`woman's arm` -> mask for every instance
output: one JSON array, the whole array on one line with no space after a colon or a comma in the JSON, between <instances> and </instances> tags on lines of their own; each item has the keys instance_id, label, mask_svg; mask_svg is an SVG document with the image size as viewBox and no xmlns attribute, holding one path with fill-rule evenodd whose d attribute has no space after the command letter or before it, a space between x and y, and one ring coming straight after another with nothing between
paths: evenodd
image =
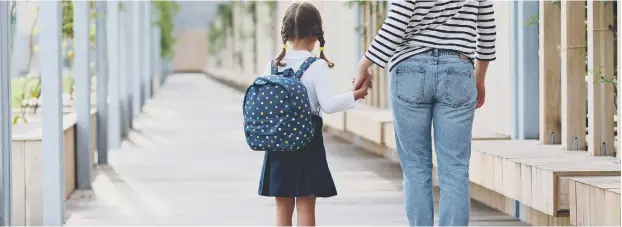
<instances>
[{"instance_id":1,"label":"woman's arm","mask_svg":"<svg viewBox=\"0 0 622 227\"><path fill-rule=\"evenodd\" d=\"M492 2L487 0L481 0L478 10L477 23L477 28L478 38L476 52L476 59L482 61L492 61L496 59L496 49L495 45L496 39L496 27L495 23L494 10Z\"/></svg>"},{"instance_id":2,"label":"woman's arm","mask_svg":"<svg viewBox=\"0 0 622 227\"><path fill-rule=\"evenodd\" d=\"M494 14L494 10L492 2L487 0L481 0L478 10L477 23L477 28L478 38L476 52L476 58L477 60L475 65L476 85L478 93L476 103L476 108L479 108L483 106L485 102L485 81L486 73L488 68L489 62L496 59L496 49L495 45L496 39L496 28Z\"/></svg>"},{"instance_id":3,"label":"woman's arm","mask_svg":"<svg viewBox=\"0 0 622 227\"><path fill-rule=\"evenodd\" d=\"M389 10L389 12L382 26L375 37L372 43L365 54L365 57L381 67L385 67L395 52L397 47L402 43L408 25L414 13L414 9L415 5L414 1L392 1ZM363 66L370 66L367 62Z\"/></svg>"},{"instance_id":4,"label":"woman's arm","mask_svg":"<svg viewBox=\"0 0 622 227\"><path fill-rule=\"evenodd\" d=\"M397 48L403 41L406 29L414 13L415 4L414 1L392 1L389 10L389 12L383 24L365 54L358 63L359 78L355 83L355 88L359 88L364 79L369 76L367 69L374 63L383 68L387 65Z\"/></svg>"}]
</instances>

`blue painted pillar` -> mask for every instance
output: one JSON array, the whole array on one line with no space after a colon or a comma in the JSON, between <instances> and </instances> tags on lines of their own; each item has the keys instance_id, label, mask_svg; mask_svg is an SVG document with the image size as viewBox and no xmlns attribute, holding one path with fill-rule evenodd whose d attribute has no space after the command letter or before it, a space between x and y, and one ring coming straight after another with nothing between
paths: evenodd
<instances>
[{"instance_id":1,"label":"blue painted pillar","mask_svg":"<svg viewBox=\"0 0 622 227\"><path fill-rule=\"evenodd\" d=\"M141 112L142 102L142 95L143 85L142 80L143 76L141 52L142 48L142 35L141 24L144 18L141 12L142 1L133 1L126 3L132 7L128 7L131 16L128 22L131 23L131 51L131 61L127 61L131 66L132 70L130 77L132 81L132 87L131 92L133 96L132 103L132 121L134 122Z\"/></svg>"},{"instance_id":2,"label":"blue painted pillar","mask_svg":"<svg viewBox=\"0 0 622 227\"><path fill-rule=\"evenodd\" d=\"M42 102L45 106L42 110L43 137L42 141L43 155L42 161L43 185L42 203L43 203L42 211L43 217L42 225L49 226L59 226L63 224L64 218L64 205L63 148L64 139L62 111L62 100L61 96L62 92L61 45L61 16L62 10L60 5L60 1L44 1L39 3L39 7L40 23L40 65Z\"/></svg>"},{"instance_id":3,"label":"blue painted pillar","mask_svg":"<svg viewBox=\"0 0 622 227\"><path fill-rule=\"evenodd\" d=\"M109 99L108 85L109 81L107 47L108 47L106 19L107 15L106 7L108 3L104 1L96 1L96 12L104 17L96 18L96 38L95 42L97 81L97 121L96 125L97 135L97 147L98 159L97 164L106 164L109 141L108 131L109 107L108 97ZM116 100L115 102L118 102L118 96L115 96Z\"/></svg>"},{"instance_id":4,"label":"blue painted pillar","mask_svg":"<svg viewBox=\"0 0 622 227\"><path fill-rule=\"evenodd\" d=\"M151 59L151 23L152 9L150 1L143 1L142 4L142 15L144 20L142 24L143 38L143 69L144 87L144 91L143 95L144 99L144 105L147 100L151 98L152 88L153 83Z\"/></svg>"},{"instance_id":5,"label":"blue painted pillar","mask_svg":"<svg viewBox=\"0 0 622 227\"><path fill-rule=\"evenodd\" d=\"M539 29L537 24L529 24L531 16L537 16L539 12L539 1L515 1L516 9L515 26L516 40L515 48L516 64L516 73L514 78L515 98L515 122L516 124L513 139L539 139L539 56L538 52L539 48Z\"/></svg>"},{"instance_id":6,"label":"blue painted pillar","mask_svg":"<svg viewBox=\"0 0 622 227\"><path fill-rule=\"evenodd\" d=\"M0 153L1 151L0 160L0 172L2 176L0 179L1 183L0 188L2 195L0 198L0 225L5 226L11 226L12 206L12 161L11 163L12 136L11 85L11 63L10 59L11 53L11 38L12 34L10 15L11 2L7 1L0 1Z\"/></svg>"},{"instance_id":7,"label":"blue painted pillar","mask_svg":"<svg viewBox=\"0 0 622 227\"><path fill-rule=\"evenodd\" d=\"M122 122L122 137L127 137L129 133L129 130L132 124L132 113L131 109L132 105L132 85L131 62L131 50L130 35L129 31L131 30L129 16L130 12L131 2L119 2L123 7L119 9L119 46L119 85L121 92L122 108L121 106Z\"/></svg>"},{"instance_id":8,"label":"blue painted pillar","mask_svg":"<svg viewBox=\"0 0 622 227\"><path fill-rule=\"evenodd\" d=\"M512 139L516 140L533 139L538 139L539 135L539 49L539 28L537 24L530 24L532 15L537 17L539 10L539 1L513 1L513 18L512 22L514 42L512 56L514 56L513 62L512 85L512 108L513 128ZM521 203L515 200L513 203L513 216L523 219L524 212L520 212L525 207Z\"/></svg>"},{"instance_id":9,"label":"blue painted pillar","mask_svg":"<svg viewBox=\"0 0 622 227\"><path fill-rule=\"evenodd\" d=\"M122 91L123 87L120 84L121 77L120 76L121 71L120 64L120 36L119 9L117 1L106 1L106 21L105 25L106 37L105 43L101 45L107 47L105 55L108 67L106 71L108 78L108 95L107 99L109 104L108 119L108 138L109 148L119 148L121 141L122 122L121 118L122 96ZM105 154L98 154L98 162L107 161L107 153ZM97 27L98 32L104 28L104 27ZM105 157L100 156L105 155Z\"/></svg>"},{"instance_id":10,"label":"blue painted pillar","mask_svg":"<svg viewBox=\"0 0 622 227\"><path fill-rule=\"evenodd\" d=\"M90 22L89 17L90 11L89 6L89 2L83 1L74 1L73 4L74 51L75 55L73 69L73 75L75 79L76 103L76 118L77 116L76 132L77 188L82 189L91 189L91 173L93 158L92 130L91 111L91 75L89 63L90 51L89 41L90 29Z\"/></svg>"}]
</instances>

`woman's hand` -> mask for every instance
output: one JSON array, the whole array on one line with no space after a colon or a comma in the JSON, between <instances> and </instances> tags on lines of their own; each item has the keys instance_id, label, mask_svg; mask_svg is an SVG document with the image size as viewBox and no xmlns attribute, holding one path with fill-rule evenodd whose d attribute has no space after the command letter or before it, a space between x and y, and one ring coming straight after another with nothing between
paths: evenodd
<instances>
[{"instance_id":1,"label":"woman's hand","mask_svg":"<svg viewBox=\"0 0 622 227\"><path fill-rule=\"evenodd\" d=\"M476 85L477 91L476 108L477 109L483 106L485 102L485 85L482 81L482 83L478 82Z\"/></svg>"},{"instance_id":2,"label":"woman's hand","mask_svg":"<svg viewBox=\"0 0 622 227\"><path fill-rule=\"evenodd\" d=\"M364 83L362 83L368 79L366 78L371 78L371 65L374 63L365 57L362 57L359 62L358 65L358 73L359 75L357 79L355 79L354 83L354 89L356 90L360 88ZM369 82L369 88L373 87L372 86L371 80Z\"/></svg>"},{"instance_id":3,"label":"woman's hand","mask_svg":"<svg viewBox=\"0 0 622 227\"><path fill-rule=\"evenodd\" d=\"M489 63L489 61L483 61L477 60L475 64L476 83L477 93L478 91L476 102L476 109L481 107L484 105L485 101L485 79L486 73Z\"/></svg>"}]
</instances>

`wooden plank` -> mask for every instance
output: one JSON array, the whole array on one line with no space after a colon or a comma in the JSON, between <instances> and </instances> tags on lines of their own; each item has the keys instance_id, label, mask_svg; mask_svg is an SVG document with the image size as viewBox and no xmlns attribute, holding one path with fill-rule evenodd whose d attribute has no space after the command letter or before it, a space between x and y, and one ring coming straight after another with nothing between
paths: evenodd
<instances>
[{"instance_id":1,"label":"wooden plank","mask_svg":"<svg viewBox=\"0 0 622 227\"><path fill-rule=\"evenodd\" d=\"M576 181L569 180L569 191L568 195L569 203L569 210L570 222L572 225L576 225L577 211L577 202L576 197L577 199L576 190Z\"/></svg>"},{"instance_id":2,"label":"wooden plank","mask_svg":"<svg viewBox=\"0 0 622 227\"><path fill-rule=\"evenodd\" d=\"M11 152L12 167L12 221L11 225L16 226L26 226L26 183L25 178L26 174L25 165L25 141L12 141L12 154Z\"/></svg>"},{"instance_id":3,"label":"wooden plank","mask_svg":"<svg viewBox=\"0 0 622 227\"><path fill-rule=\"evenodd\" d=\"M520 201L524 204L528 206L533 206L532 199L532 194L534 194L534 192L532 192L532 172L531 174L532 169L531 166L521 164L521 196Z\"/></svg>"},{"instance_id":4,"label":"wooden plank","mask_svg":"<svg viewBox=\"0 0 622 227\"><path fill-rule=\"evenodd\" d=\"M602 82L601 78L607 81L612 81L614 72L614 54L613 50L614 34L608 27L614 23L613 12L613 4L604 4L599 1L588 1L587 5L588 51L588 112L588 150L592 155L597 156L605 155L609 156L613 156L614 152L614 121L613 117L614 107L614 99L613 86L607 82Z\"/></svg>"},{"instance_id":5,"label":"wooden plank","mask_svg":"<svg viewBox=\"0 0 622 227\"><path fill-rule=\"evenodd\" d=\"M604 189L620 189L621 178L616 176L600 176L596 177L573 177L572 180L575 181L590 185L596 187Z\"/></svg>"},{"instance_id":6,"label":"wooden plank","mask_svg":"<svg viewBox=\"0 0 622 227\"><path fill-rule=\"evenodd\" d=\"M324 125L325 125L339 131L345 131L345 112L340 112L336 113L330 114L325 114L323 115L323 119Z\"/></svg>"},{"instance_id":7,"label":"wooden plank","mask_svg":"<svg viewBox=\"0 0 622 227\"><path fill-rule=\"evenodd\" d=\"M619 197L620 183L620 177L573 177L569 179L571 187L574 186L574 191L570 199L570 212L572 225L616 225L620 222L620 201Z\"/></svg>"},{"instance_id":8,"label":"wooden plank","mask_svg":"<svg viewBox=\"0 0 622 227\"><path fill-rule=\"evenodd\" d=\"M559 7L548 1L540 1L539 25L540 33L539 45L540 51L539 65L540 71L540 100L539 104L540 115L540 142L543 144L561 144L561 115L560 110L561 96L561 80L560 76L561 72L561 61L558 47L561 45L561 11Z\"/></svg>"},{"instance_id":9,"label":"wooden plank","mask_svg":"<svg viewBox=\"0 0 622 227\"><path fill-rule=\"evenodd\" d=\"M586 107L585 65L585 58L586 40L584 35L585 31L585 1L561 1L561 63L562 67L561 72L561 100L562 146L567 150L586 150L585 137L585 132L586 119L585 111Z\"/></svg>"},{"instance_id":10,"label":"wooden plank","mask_svg":"<svg viewBox=\"0 0 622 227\"><path fill-rule=\"evenodd\" d=\"M618 55L617 62L617 72L622 72L622 39L618 37L617 42L617 57ZM620 132L622 124L622 107L622 98L617 98L618 104L617 113L618 131ZM617 141L616 157L621 161L622 140L619 133ZM622 17L617 15L617 31L622 31ZM622 88L622 79L617 79L617 87L618 89ZM617 9L618 15L622 10L622 4L617 3Z\"/></svg>"},{"instance_id":11,"label":"wooden plank","mask_svg":"<svg viewBox=\"0 0 622 227\"><path fill-rule=\"evenodd\" d=\"M42 167L43 163L42 145L41 141L26 141L24 149L25 151L25 170L26 196L25 194L26 202L26 226L43 225L43 206L42 202L43 188L43 171Z\"/></svg>"},{"instance_id":12,"label":"wooden plank","mask_svg":"<svg viewBox=\"0 0 622 227\"><path fill-rule=\"evenodd\" d=\"M64 175L65 187L64 198L68 198L75 189L76 187L76 161L75 157L76 153L75 144L75 126L71 127L64 132L64 156L63 154L64 162Z\"/></svg>"},{"instance_id":13,"label":"wooden plank","mask_svg":"<svg viewBox=\"0 0 622 227\"><path fill-rule=\"evenodd\" d=\"M493 183L493 187L494 191L501 192L503 192L503 171L502 158L496 157L493 156Z\"/></svg>"},{"instance_id":14,"label":"wooden plank","mask_svg":"<svg viewBox=\"0 0 622 227\"><path fill-rule=\"evenodd\" d=\"M397 149L396 141L395 138L394 123L388 123L388 122L383 125L383 145L389 148L393 149Z\"/></svg>"},{"instance_id":15,"label":"wooden plank","mask_svg":"<svg viewBox=\"0 0 622 227\"><path fill-rule=\"evenodd\" d=\"M387 110L377 108L373 107L359 107L361 108L351 109L346 112L347 116L346 121L346 131L362 137L366 139L379 145L381 145L383 140L383 124L392 122L392 117L391 113Z\"/></svg>"},{"instance_id":16,"label":"wooden plank","mask_svg":"<svg viewBox=\"0 0 622 227\"><path fill-rule=\"evenodd\" d=\"M621 200L620 195L620 189L617 189L617 193L610 190L606 190L604 197L605 202L604 221L602 224L608 226L621 226L621 208L620 204Z\"/></svg>"}]
</instances>

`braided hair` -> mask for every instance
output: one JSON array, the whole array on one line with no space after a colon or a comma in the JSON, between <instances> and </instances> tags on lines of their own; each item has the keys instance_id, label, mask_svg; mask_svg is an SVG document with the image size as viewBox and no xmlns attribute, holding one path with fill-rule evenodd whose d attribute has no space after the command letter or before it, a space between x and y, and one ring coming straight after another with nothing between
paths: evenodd
<instances>
[{"instance_id":1,"label":"braided hair","mask_svg":"<svg viewBox=\"0 0 622 227\"><path fill-rule=\"evenodd\" d=\"M295 2L286 10L281 29L281 36L283 45L281 53L273 60L277 66L286 66L282 61L286 53L287 42L292 40L309 38L314 37L319 41L320 47L320 58L326 61L330 69L334 66L334 63L329 60L324 53L324 47L326 42L324 38L324 33L322 27L322 21L320 13L318 9L310 3L306 2Z\"/></svg>"}]
</instances>

